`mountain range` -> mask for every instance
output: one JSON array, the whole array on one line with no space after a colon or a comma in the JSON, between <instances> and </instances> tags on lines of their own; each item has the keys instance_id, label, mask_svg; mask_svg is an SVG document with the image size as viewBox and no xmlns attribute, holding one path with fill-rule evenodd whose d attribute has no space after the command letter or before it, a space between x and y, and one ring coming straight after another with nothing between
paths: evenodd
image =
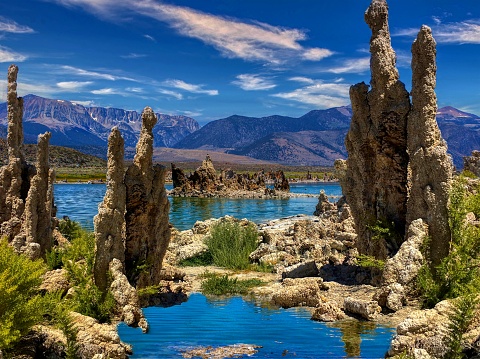
<instances>
[{"instance_id":1,"label":"mountain range","mask_svg":"<svg viewBox=\"0 0 480 359\"><path fill-rule=\"evenodd\" d=\"M347 157L344 140L349 127L352 114L351 107L339 107L323 110L313 110L298 118L277 115L259 118L235 115L210 122L201 128L194 119L184 116L171 116L157 113L159 120L154 129L154 145L158 148L170 148L160 152L170 157L175 149L182 152L182 158L188 158L188 150L195 150L195 156L198 157L198 150L219 152L287 165L310 165L331 166L335 159ZM24 123L25 143L35 143L38 134L47 131L52 132L51 144L75 148L87 153L99 155L105 157L108 134L113 126L118 126L122 132L127 148L133 148L137 141L141 125L141 113L114 108L88 107L66 101L47 99L28 94L24 99ZM437 119L441 131L457 168L463 168L463 156L470 155L472 150L480 148L480 117L451 107L443 107L438 110ZM6 102L0 105L0 137L4 137L6 133L7 118ZM134 152L126 150L127 157ZM169 157L158 160L169 161Z\"/></svg>"}]
</instances>

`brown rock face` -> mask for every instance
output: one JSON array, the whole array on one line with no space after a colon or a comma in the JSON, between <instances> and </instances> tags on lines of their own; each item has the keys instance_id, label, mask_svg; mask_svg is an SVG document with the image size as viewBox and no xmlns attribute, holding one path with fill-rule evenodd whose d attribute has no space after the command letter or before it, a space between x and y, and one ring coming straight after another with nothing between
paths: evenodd
<instances>
[{"instance_id":1,"label":"brown rock face","mask_svg":"<svg viewBox=\"0 0 480 359\"><path fill-rule=\"evenodd\" d=\"M94 229L96 246L95 257L94 275L96 285L103 291L107 289L108 283L108 271L110 262L116 257L123 265L125 261L125 212L126 190L124 182L124 141L118 128L114 127L111 131L108 141L107 182L107 189L103 201L99 206L98 213L94 218Z\"/></svg>"},{"instance_id":2,"label":"brown rock face","mask_svg":"<svg viewBox=\"0 0 480 359\"><path fill-rule=\"evenodd\" d=\"M36 169L26 164L23 152L23 129L22 125L23 103L22 99L16 96L18 66L10 65L8 72L8 132L7 141L9 157L8 164L0 169L0 237L5 236L18 252L24 252L32 258L42 257L51 246L53 195L53 171L49 170L48 159L48 143L50 136L49 132L39 136Z\"/></svg>"},{"instance_id":3,"label":"brown rock face","mask_svg":"<svg viewBox=\"0 0 480 359\"><path fill-rule=\"evenodd\" d=\"M130 282L138 287L143 287L159 283L159 276L162 265L162 261L170 240L169 216L169 203L164 186L166 169L162 166L152 164L153 144L153 137L152 130L157 120L152 108L146 107L142 115L143 122L139 141L136 148L136 153L133 163L127 170L125 175L126 195L126 211L125 220L126 224L125 261L125 268Z\"/></svg>"},{"instance_id":4,"label":"brown rock face","mask_svg":"<svg viewBox=\"0 0 480 359\"><path fill-rule=\"evenodd\" d=\"M414 74L412 96L413 105L410 104L409 95L399 77L395 64L395 54L392 48L388 24L388 7L385 0L373 0L365 15L365 19L372 31L370 46L371 58L371 89L364 83L351 86L350 93L353 113L351 125L345 143L349 154L346 164L345 175L340 178L343 191L351 208L358 236L358 248L361 253L384 259L395 253L403 241L406 226L414 219L423 218L437 235L439 248L448 248L448 222L444 216L448 194L451 163L445 154L445 147L435 120L436 100L433 90L435 83L435 51L430 32L423 27L413 49L412 69ZM396 235L381 239L376 235L374 226L390 227ZM446 254L443 249L439 249L439 256Z\"/></svg>"},{"instance_id":5,"label":"brown rock face","mask_svg":"<svg viewBox=\"0 0 480 359\"><path fill-rule=\"evenodd\" d=\"M416 219L421 218L428 224L431 240L430 255L433 267L440 264L441 259L448 254L451 234L448 222L448 214L447 209L453 169L451 158L447 154L447 146L442 137L436 121L437 106L436 95L434 90L436 85L436 44L429 27L423 25L412 47L412 109L409 115L407 128L410 177L410 192L407 204L407 226Z\"/></svg>"},{"instance_id":6,"label":"brown rock face","mask_svg":"<svg viewBox=\"0 0 480 359\"><path fill-rule=\"evenodd\" d=\"M463 158L464 170L468 170L474 174L478 177L480 177L480 151L472 151L472 152L471 156L467 156Z\"/></svg>"}]
</instances>

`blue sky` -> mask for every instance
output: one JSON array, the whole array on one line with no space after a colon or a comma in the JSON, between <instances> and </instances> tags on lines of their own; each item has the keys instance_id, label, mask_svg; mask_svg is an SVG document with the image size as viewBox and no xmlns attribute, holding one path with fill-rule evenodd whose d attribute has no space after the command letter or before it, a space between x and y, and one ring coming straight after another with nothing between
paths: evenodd
<instances>
[{"instance_id":1,"label":"blue sky","mask_svg":"<svg viewBox=\"0 0 480 359\"><path fill-rule=\"evenodd\" d=\"M370 82L368 46L371 32L362 18L370 0L202 0L1 0L0 5L0 72L4 74L0 84L5 89L0 94L0 100L6 100L6 70L14 62L20 67L18 91L20 95L31 93L41 96L72 101L86 105L140 110L149 105L158 113L189 115L202 123L236 114L250 116L284 115L298 117L311 110L349 105L348 86L363 81ZM390 28L401 79L410 88L410 46L422 23L430 26L437 41L437 94L440 106L449 105L480 115L480 0L389 0Z\"/></svg>"}]
</instances>

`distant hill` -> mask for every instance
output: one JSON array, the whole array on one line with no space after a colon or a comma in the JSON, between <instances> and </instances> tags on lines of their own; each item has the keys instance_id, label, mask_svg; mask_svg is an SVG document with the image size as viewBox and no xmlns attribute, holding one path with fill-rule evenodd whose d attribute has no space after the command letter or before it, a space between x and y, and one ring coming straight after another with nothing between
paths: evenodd
<instances>
[{"instance_id":1,"label":"distant hill","mask_svg":"<svg viewBox=\"0 0 480 359\"><path fill-rule=\"evenodd\" d=\"M52 132L51 144L76 148L88 146L98 150L95 154L104 155L106 151L108 136L112 127L118 126L122 132L127 147L136 145L141 127L141 114L135 111L129 111L121 109L96 107L87 107L67 101L47 99L33 95L23 96L24 102L24 112L23 119L24 137L26 143L36 143L38 134L48 131ZM194 119L184 116L171 116L163 114L157 114L159 120L154 129L155 147L171 147L187 135L199 129L199 125ZM7 103L0 103L0 135L6 133L7 119Z\"/></svg>"},{"instance_id":2,"label":"distant hill","mask_svg":"<svg viewBox=\"0 0 480 359\"><path fill-rule=\"evenodd\" d=\"M49 146L49 163L51 168L68 167L72 168L81 167L96 167L106 169L106 161L100 158L86 154L70 148L58 146ZM24 149L26 161L29 163L34 164L36 161L37 146L33 144L27 144ZM6 139L0 137L0 167L8 162L8 153Z\"/></svg>"}]
</instances>

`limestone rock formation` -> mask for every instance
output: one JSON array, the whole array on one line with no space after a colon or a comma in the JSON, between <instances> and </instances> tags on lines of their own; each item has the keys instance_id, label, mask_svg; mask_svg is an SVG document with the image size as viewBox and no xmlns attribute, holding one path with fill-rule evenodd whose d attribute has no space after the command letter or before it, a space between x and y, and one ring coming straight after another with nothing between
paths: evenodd
<instances>
[{"instance_id":1,"label":"limestone rock formation","mask_svg":"<svg viewBox=\"0 0 480 359\"><path fill-rule=\"evenodd\" d=\"M437 103L435 91L436 79L436 44L430 28L423 25L412 47L412 107L408 120L407 132L410 176L410 191L407 206L407 227L414 219L421 218L428 224L431 241L430 250L430 258L433 266L438 265L443 258L448 254L451 234L448 222L448 209L449 191L451 187L453 167L452 161L447 152L447 146L442 137L436 121Z\"/></svg>"},{"instance_id":2,"label":"limestone rock formation","mask_svg":"<svg viewBox=\"0 0 480 359\"><path fill-rule=\"evenodd\" d=\"M323 284L323 280L320 278L301 278L293 279L287 278L282 283L282 289L272 295L272 300L274 304L284 308L287 308L299 306L305 306L316 307L320 300L320 290L325 288Z\"/></svg>"},{"instance_id":3,"label":"limestone rock formation","mask_svg":"<svg viewBox=\"0 0 480 359\"><path fill-rule=\"evenodd\" d=\"M365 20L373 32L370 42L371 62L371 89L364 83L351 86L350 93L353 113L351 125L345 142L348 153L346 176L342 182L342 188L354 215L359 241L358 240L359 252L385 258L397 249L399 244L371 240L373 233L369 228L375 225L377 220L393 224L398 233L403 234L405 230L407 191L407 172L408 156L406 150L407 143L406 136L407 117L410 109L409 95L403 83L399 81L399 75L395 66L396 57L392 48L388 24L388 8L385 0L373 0L365 15Z\"/></svg>"},{"instance_id":4,"label":"limestone rock formation","mask_svg":"<svg viewBox=\"0 0 480 359\"><path fill-rule=\"evenodd\" d=\"M32 258L37 258L45 255L46 251L50 249L52 244L53 189L54 172L48 166L48 144L50 137L49 132L39 136L36 169L25 162L23 151L23 131L22 122L23 102L21 98L17 98L17 84L18 66L10 65L8 72L8 134L7 138L8 152L8 164L0 169L0 237L6 237L17 251L25 253Z\"/></svg>"},{"instance_id":5,"label":"limestone rock formation","mask_svg":"<svg viewBox=\"0 0 480 359\"><path fill-rule=\"evenodd\" d=\"M464 170L466 170L471 172L478 177L480 177L480 151L474 151L473 150L471 156L467 156L463 158Z\"/></svg>"},{"instance_id":6,"label":"limestone rock formation","mask_svg":"<svg viewBox=\"0 0 480 359\"><path fill-rule=\"evenodd\" d=\"M396 60L392 47L388 25L388 7L385 0L373 0L365 15L365 20L373 32L370 43L371 61L371 89L364 83L352 86L350 91L353 113L351 125L345 143L349 154L345 167L343 163L335 163L339 170L345 174L340 179L343 191L351 208L358 236L358 248L361 253L384 259L394 254L404 240L405 230L414 219L421 218L428 224L431 235L435 242L432 246L432 260L435 264L447 253L450 233L446 213L446 205L450 184L452 167L450 158L446 154L446 146L441 137L435 118L436 111L435 82L435 44L429 28L423 26L413 46L412 70L413 74L412 105L410 104L409 95L399 77L395 64ZM378 225L391 228L396 235L383 238L375 235L375 229Z\"/></svg>"},{"instance_id":7,"label":"limestone rock formation","mask_svg":"<svg viewBox=\"0 0 480 359\"><path fill-rule=\"evenodd\" d=\"M114 127L111 131L108 142L107 163L107 189L103 200L98 209L98 213L94 218L94 230L96 247L95 252L94 277L96 285L104 292L108 286L108 271L110 262L116 257L123 265L125 261L125 213L126 191L124 181L124 141L118 128Z\"/></svg>"},{"instance_id":8,"label":"limestone rock formation","mask_svg":"<svg viewBox=\"0 0 480 359\"><path fill-rule=\"evenodd\" d=\"M124 182L126 186L126 208L125 221L126 225L125 258L125 269L131 283L138 288L158 284L160 271L162 267L162 262L170 240L169 213L169 204L164 185L166 172L165 167L158 165L153 166L152 160L153 148L153 135L152 130L157 120L152 108L146 107L142 114L142 127L139 140L136 147L136 153L132 164L127 169Z\"/></svg>"},{"instance_id":9,"label":"limestone rock formation","mask_svg":"<svg viewBox=\"0 0 480 359\"><path fill-rule=\"evenodd\" d=\"M373 320L380 314L381 308L375 300L369 301L357 298L347 297L344 301L344 308L346 312L352 313L358 315L367 320Z\"/></svg>"}]
</instances>

